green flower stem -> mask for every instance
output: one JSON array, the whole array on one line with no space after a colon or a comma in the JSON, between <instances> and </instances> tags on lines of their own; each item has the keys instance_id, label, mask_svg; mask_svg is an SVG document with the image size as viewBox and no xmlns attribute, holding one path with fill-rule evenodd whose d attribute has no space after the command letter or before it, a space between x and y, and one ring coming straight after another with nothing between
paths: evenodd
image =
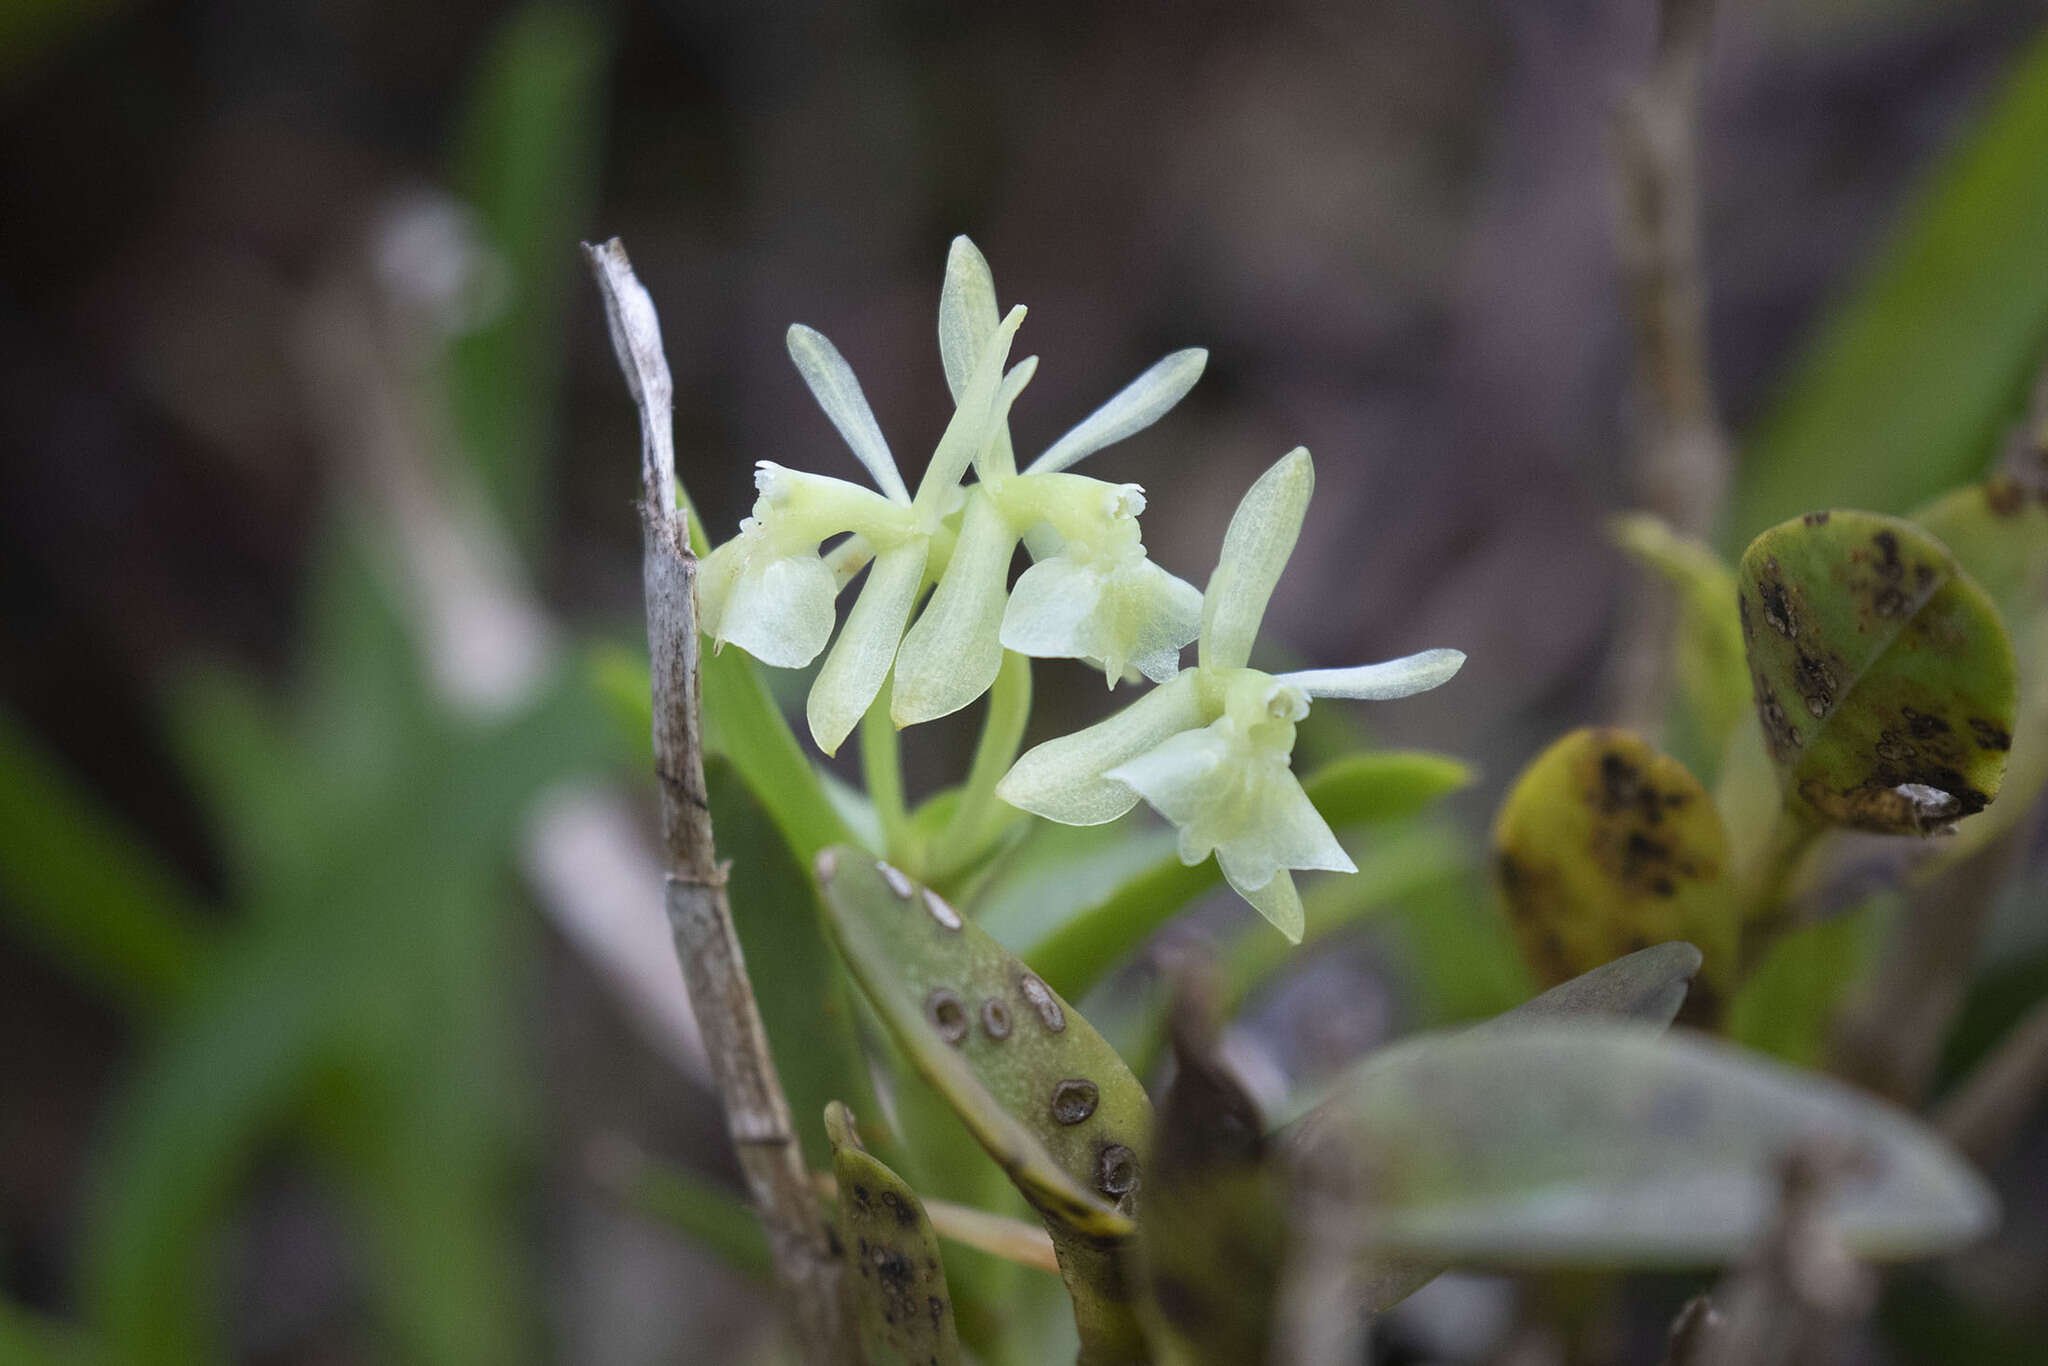
<instances>
[{"instance_id":1,"label":"green flower stem","mask_svg":"<svg viewBox=\"0 0 2048 1366\"><path fill-rule=\"evenodd\" d=\"M1742 912L1739 931L1738 978L1747 980L1781 936L1793 927L1791 890L1795 873L1827 825L1802 802L1788 794L1763 846L1743 874L1738 890Z\"/></svg>"},{"instance_id":2,"label":"green flower stem","mask_svg":"<svg viewBox=\"0 0 2048 1366\"><path fill-rule=\"evenodd\" d=\"M898 733L890 719L891 684L887 680L863 717L860 728L860 751L863 780L881 825L887 856L901 868L917 870L922 862L915 844L902 781Z\"/></svg>"},{"instance_id":3,"label":"green flower stem","mask_svg":"<svg viewBox=\"0 0 2048 1366\"><path fill-rule=\"evenodd\" d=\"M934 846L939 852L930 873L931 880L943 885L978 858L992 840L1018 816L1016 810L997 800L994 790L1017 756L1030 713L1032 686L1029 658L1013 651L1004 651L1002 666L989 692L983 726L959 802Z\"/></svg>"}]
</instances>

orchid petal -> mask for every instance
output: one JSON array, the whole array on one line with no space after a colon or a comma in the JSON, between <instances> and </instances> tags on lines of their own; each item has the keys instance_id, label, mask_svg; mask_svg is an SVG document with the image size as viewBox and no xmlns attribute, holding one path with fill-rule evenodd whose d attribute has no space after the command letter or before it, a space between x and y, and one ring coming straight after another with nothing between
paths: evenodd
<instances>
[{"instance_id":1,"label":"orchid petal","mask_svg":"<svg viewBox=\"0 0 2048 1366\"><path fill-rule=\"evenodd\" d=\"M903 639L897 654L891 702L892 720L900 727L929 721L961 709L981 695L994 681L1002 661L1001 627L1008 571L1017 539L986 492L971 488L953 556L922 614Z\"/></svg>"},{"instance_id":2,"label":"orchid petal","mask_svg":"<svg viewBox=\"0 0 2048 1366\"><path fill-rule=\"evenodd\" d=\"M1291 944L1300 944L1305 930L1305 916L1301 900L1290 874L1283 870L1275 873L1269 881L1258 887L1248 887L1231 880L1227 868L1224 874L1239 895L1282 933Z\"/></svg>"},{"instance_id":3,"label":"orchid petal","mask_svg":"<svg viewBox=\"0 0 2048 1366\"><path fill-rule=\"evenodd\" d=\"M1245 494L1227 529L1218 563L1205 593L1197 659L1204 668L1227 669L1246 667L1267 604L1297 540L1314 484L1313 463L1306 448L1296 448L1260 477Z\"/></svg>"},{"instance_id":4,"label":"orchid petal","mask_svg":"<svg viewBox=\"0 0 2048 1366\"><path fill-rule=\"evenodd\" d=\"M920 536L878 555L860 594L815 681L807 701L807 717L814 740L826 755L833 754L872 704L888 674L907 619L921 585L928 543Z\"/></svg>"},{"instance_id":5,"label":"orchid petal","mask_svg":"<svg viewBox=\"0 0 2048 1366\"><path fill-rule=\"evenodd\" d=\"M1104 777L1106 771L1152 749L1178 733L1203 726L1205 719L1195 676L1191 673L1176 677L1104 721L1073 734L1040 744L1022 756L997 787L997 795L1012 805L1054 821L1072 825L1096 825L1117 819L1139 801L1138 794L1122 783Z\"/></svg>"},{"instance_id":6,"label":"orchid petal","mask_svg":"<svg viewBox=\"0 0 2048 1366\"><path fill-rule=\"evenodd\" d=\"M1111 687L1123 678L1126 666L1133 665L1154 682L1164 682L1178 674L1180 650L1196 636L1202 603L1200 592L1135 552L1119 560L1085 559L1076 554L1057 554L1028 568L1013 588L1002 625L1004 647L1034 657L1068 657L1096 661L1110 674Z\"/></svg>"},{"instance_id":7,"label":"orchid petal","mask_svg":"<svg viewBox=\"0 0 2048 1366\"><path fill-rule=\"evenodd\" d=\"M1010 369L1004 378L996 399L994 411L983 447L973 462L983 483L1015 475L1015 459L1008 428L1008 415L1015 401L1034 376L1039 363L1038 356L1029 356Z\"/></svg>"},{"instance_id":8,"label":"orchid petal","mask_svg":"<svg viewBox=\"0 0 2048 1366\"><path fill-rule=\"evenodd\" d=\"M1296 686L1313 697L1371 700L1389 700L1413 695L1439 687L1457 673L1467 657L1461 650L1439 648L1384 662L1348 668L1300 671L1279 675L1280 681Z\"/></svg>"},{"instance_id":9,"label":"orchid petal","mask_svg":"<svg viewBox=\"0 0 2048 1366\"><path fill-rule=\"evenodd\" d=\"M1090 454L1129 437L1155 423L1190 391L1204 370L1208 353L1204 348L1190 348L1173 353L1160 360L1059 439L1028 467L1034 473L1064 470Z\"/></svg>"},{"instance_id":10,"label":"orchid petal","mask_svg":"<svg viewBox=\"0 0 2048 1366\"><path fill-rule=\"evenodd\" d=\"M1055 555L1026 569L1012 589L1000 628L1002 647L1036 658L1080 658L1093 656L1086 630L1088 619L1099 609L1104 587L1103 576L1090 566L1068 555Z\"/></svg>"},{"instance_id":11,"label":"orchid petal","mask_svg":"<svg viewBox=\"0 0 2048 1366\"><path fill-rule=\"evenodd\" d=\"M828 643L836 617L837 582L830 568L814 553L801 553L780 558L754 557L731 583L714 631L715 640L737 646L764 664L785 669L808 665Z\"/></svg>"},{"instance_id":12,"label":"orchid petal","mask_svg":"<svg viewBox=\"0 0 2048 1366\"><path fill-rule=\"evenodd\" d=\"M959 402L978 363L980 352L999 325L999 310L991 271L981 252L967 236L956 236L950 247L940 300L938 329L941 357L950 393Z\"/></svg>"},{"instance_id":13,"label":"orchid petal","mask_svg":"<svg viewBox=\"0 0 2048 1366\"><path fill-rule=\"evenodd\" d=\"M835 346L817 330L796 323L789 328L785 341L792 359L818 403L879 488L895 503L906 504L912 501L892 455L853 370Z\"/></svg>"},{"instance_id":14,"label":"orchid petal","mask_svg":"<svg viewBox=\"0 0 2048 1366\"><path fill-rule=\"evenodd\" d=\"M976 365L921 480L914 505L922 517L942 516L942 502L955 490L972 461L986 445L991 424L997 420L996 406L1005 376L1004 368L1015 333L1027 311L1020 305L1012 309L977 358Z\"/></svg>"}]
</instances>

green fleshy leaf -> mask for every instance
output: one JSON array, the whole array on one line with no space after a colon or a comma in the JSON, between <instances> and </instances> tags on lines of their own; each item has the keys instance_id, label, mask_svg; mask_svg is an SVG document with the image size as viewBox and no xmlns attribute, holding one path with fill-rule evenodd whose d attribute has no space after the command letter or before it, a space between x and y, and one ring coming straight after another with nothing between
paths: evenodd
<instances>
[{"instance_id":1,"label":"green fleshy leaf","mask_svg":"<svg viewBox=\"0 0 2048 1366\"><path fill-rule=\"evenodd\" d=\"M1741 559L1739 603L1759 717L1787 796L1831 822L1884 833L1926 833L1983 809L1998 793L2014 723L2017 682L2012 643L1988 596L1960 570L1945 547L1908 522L1865 512L1833 511L1793 519L1758 536Z\"/></svg>"},{"instance_id":2,"label":"green fleshy leaf","mask_svg":"<svg viewBox=\"0 0 2048 1366\"><path fill-rule=\"evenodd\" d=\"M1220 883L1222 874L1212 859L1188 868L1170 851L1092 904L1079 909L1052 929L1037 935L1021 952L1061 993L1077 997L1084 994L1179 910ZM1447 757L1418 750L1357 753L1320 768L1304 781L1303 788L1329 825L1335 829L1400 819L1413 814L1469 784L1474 774L1468 765Z\"/></svg>"},{"instance_id":3,"label":"green fleshy leaf","mask_svg":"<svg viewBox=\"0 0 2048 1366\"><path fill-rule=\"evenodd\" d=\"M956 1366L962 1357L936 1234L918 1196L896 1173L862 1148L850 1110L836 1101L825 1110L825 1127L830 1137L837 1190L837 1228L847 1262L845 1284L866 1366Z\"/></svg>"},{"instance_id":4,"label":"green fleshy leaf","mask_svg":"<svg viewBox=\"0 0 2048 1366\"><path fill-rule=\"evenodd\" d=\"M1312 1114L1292 1140L1352 1143L1369 1198L1369 1236L1382 1255L1497 1264L1695 1265L1740 1257L1763 1235L1778 1206L1780 1166L1791 1154L1816 1141L1841 1142L1864 1159L1830 1201L1829 1218L1858 1257L1915 1257L1959 1247L1987 1233L1996 1218L1996 1202L1980 1177L1916 1120L1843 1084L1691 1035L1656 1036L1638 1025L1581 1023L1421 1037L1375 1055L1355 1071L1345 1089Z\"/></svg>"},{"instance_id":5,"label":"green fleshy leaf","mask_svg":"<svg viewBox=\"0 0 2048 1366\"><path fill-rule=\"evenodd\" d=\"M821 855L817 867L835 936L854 977L913 1066L938 1091L1043 1218L1059 1254L1087 1364L1142 1360L1144 1354L1119 1249L1132 1232L1141 1158L1152 1131L1150 1106L1143 1089L1101 1035L1027 967L925 887L851 849L835 848Z\"/></svg>"},{"instance_id":6,"label":"green fleshy leaf","mask_svg":"<svg viewBox=\"0 0 2048 1366\"><path fill-rule=\"evenodd\" d=\"M1525 959L1539 979L1556 984L1650 944L1679 939L1697 944L1706 958L1704 978L1717 994L1731 988L1735 966L1738 906L1729 889L1729 848L1719 815L1709 795L1684 767L1624 730L1588 728L1570 732L1526 768L1503 804L1492 835L1492 869Z\"/></svg>"}]
</instances>

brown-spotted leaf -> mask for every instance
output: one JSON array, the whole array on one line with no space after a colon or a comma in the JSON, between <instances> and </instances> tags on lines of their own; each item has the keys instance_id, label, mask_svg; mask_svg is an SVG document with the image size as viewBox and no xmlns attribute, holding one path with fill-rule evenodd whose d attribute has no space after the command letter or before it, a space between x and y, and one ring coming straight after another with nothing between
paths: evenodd
<instances>
[{"instance_id":1,"label":"brown-spotted leaf","mask_svg":"<svg viewBox=\"0 0 2048 1366\"><path fill-rule=\"evenodd\" d=\"M1962 846L1975 846L2024 817L2048 778L2048 489L2034 488L2009 475L1954 491L1919 510L1912 519L1948 546L1963 569L1990 597L2010 632L2019 668L2020 694L2011 731L2010 756L1997 809L1962 829Z\"/></svg>"},{"instance_id":2,"label":"brown-spotted leaf","mask_svg":"<svg viewBox=\"0 0 2048 1366\"><path fill-rule=\"evenodd\" d=\"M1947 547L1907 521L1871 513L1839 510L1792 519L1757 536L1741 559L1738 600L1756 704L1767 744L1788 796L1834 823L1885 833L1926 834L1981 810L1996 796L2003 776L2016 706L2016 667L2011 641L1986 592L1961 571Z\"/></svg>"},{"instance_id":3,"label":"brown-spotted leaf","mask_svg":"<svg viewBox=\"0 0 2048 1366\"><path fill-rule=\"evenodd\" d=\"M825 1127L831 1142L838 1198L837 1228L848 1266L844 1283L866 1366L957 1366L961 1353L936 1234L919 1198L896 1173L862 1148L852 1113L837 1100L825 1108Z\"/></svg>"},{"instance_id":4,"label":"brown-spotted leaf","mask_svg":"<svg viewBox=\"0 0 2048 1366\"><path fill-rule=\"evenodd\" d=\"M853 849L838 846L819 855L818 870L833 933L853 975L914 1067L936 1089L1039 1213L1050 1232L1075 1312L1085 1366L1145 1360L1145 1351L1121 1254L1133 1228L1143 1157L1152 1133L1150 1101L1123 1061L1098 1032L1022 962L927 887Z\"/></svg>"},{"instance_id":5,"label":"brown-spotted leaf","mask_svg":"<svg viewBox=\"0 0 2048 1366\"><path fill-rule=\"evenodd\" d=\"M1540 981L1555 985L1654 944L1683 939L1704 955L1703 988L1724 993L1733 973L1737 909L1729 890L1729 850L1720 817L1707 793L1686 768L1627 731L1590 727L1569 733L1540 755L1520 776L1500 810L1493 834L1493 871L1523 955Z\"/></svg>"}]
</instances>

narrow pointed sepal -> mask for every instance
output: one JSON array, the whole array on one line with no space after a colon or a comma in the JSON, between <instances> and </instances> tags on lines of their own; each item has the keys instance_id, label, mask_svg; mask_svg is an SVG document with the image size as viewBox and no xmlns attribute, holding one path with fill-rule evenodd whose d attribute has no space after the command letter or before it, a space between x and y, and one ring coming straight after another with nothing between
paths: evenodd
<instances>
[{"instance_id":1,"label":"narrow pointed sepal","mask_svg":"<svg viewBox=\"0 0 2048 1366\"><path fill-rule=\"evenodd\" d=\"M989 498L977 488L970 490L953 556L922 614L903 639L897 654L891 700L891 719L900 727L931 721L963 708L987 691L1001 667L1003 646L1001 636L1007 575L1017 540Z\"/></svg>"},{"instance_id":2,"label":"narrow pointed sepal","mask_svg":"<svg viewBox=\"0 0 2048 1366\"><path fill-rule=\"evenodd\" d=\"M1278 929L1291 944L1300 944L1305 930L1305 917L1303 906L1291 875L1285 871L1278 871L1262 886L1254 888L1241 885L1230 879L1226 869L1226 880L1230 880L1234 891Z\"/></svg>"},{"instance_id":3,"label":"narrow pointed sepal","mask_svg":"<svg viewBox=\"0 0 2048 1366\"><path fill-rule=\"evenodd\" d=\"M820 406L884 494L897 503L908 504L911 499L883 435L854 372L837 348L822 334L802 324L792 324L785 340L792 359Z\"/></svg>"},{"instance_id":4,"label":"narrow pointed sepal","mask_svg":"<svg viewBox=\"0 0 2048 1366\"><path fill-rule=\"evenodd\" d=\"M807 717L814 741L825 754L833 755L875 699L887 677L912 606L921 585L928 543L921 536L877 555L868 578L807 699Z\"/></svg>"},{"instance_id":5,"label":"narrow pointed sepal","mask_svg":"<svg viewBox=\"0 0 2048 1366\"><path fill-rule=\"evenodd\" d=\"M1390 700L1413 695L1439 687L1457 673L1467 658L1461 650L1439 648L1384 662L1350 668L1300 671L1277 676L1281 682L1292 684L1313 697L1370 700Z\"/></svg>"},{"instance_id":6,"label":"narrow pointed sepal","mask_svg":"<svg viewBox=\"0 0 2048 1366\"><path fill-rule=\"evenodd\" d=\"M1199 663L1206 668L1227 669L1246 667L1266 607L1296 543L1314 487L1313 463L1306 448L1296 448L1260 477L1245 494L1228 527L1216 568L1205 591L1199 646Z\"/></svg>"},{"instance_id":7,"label":"narrow pointed sepal","mask_svg":"<svg viewBox=\"0 0 2048 1366\"><path fill-rule=\"evenodd\" d=\"M1062 471L1090 454L1131 436L1155 423L1190 391L1204 370L1208 352L1199 347L1174 352L1162 359L1054 443L1030 467L1031 473Z\"/></svg>"}]
</instances>

